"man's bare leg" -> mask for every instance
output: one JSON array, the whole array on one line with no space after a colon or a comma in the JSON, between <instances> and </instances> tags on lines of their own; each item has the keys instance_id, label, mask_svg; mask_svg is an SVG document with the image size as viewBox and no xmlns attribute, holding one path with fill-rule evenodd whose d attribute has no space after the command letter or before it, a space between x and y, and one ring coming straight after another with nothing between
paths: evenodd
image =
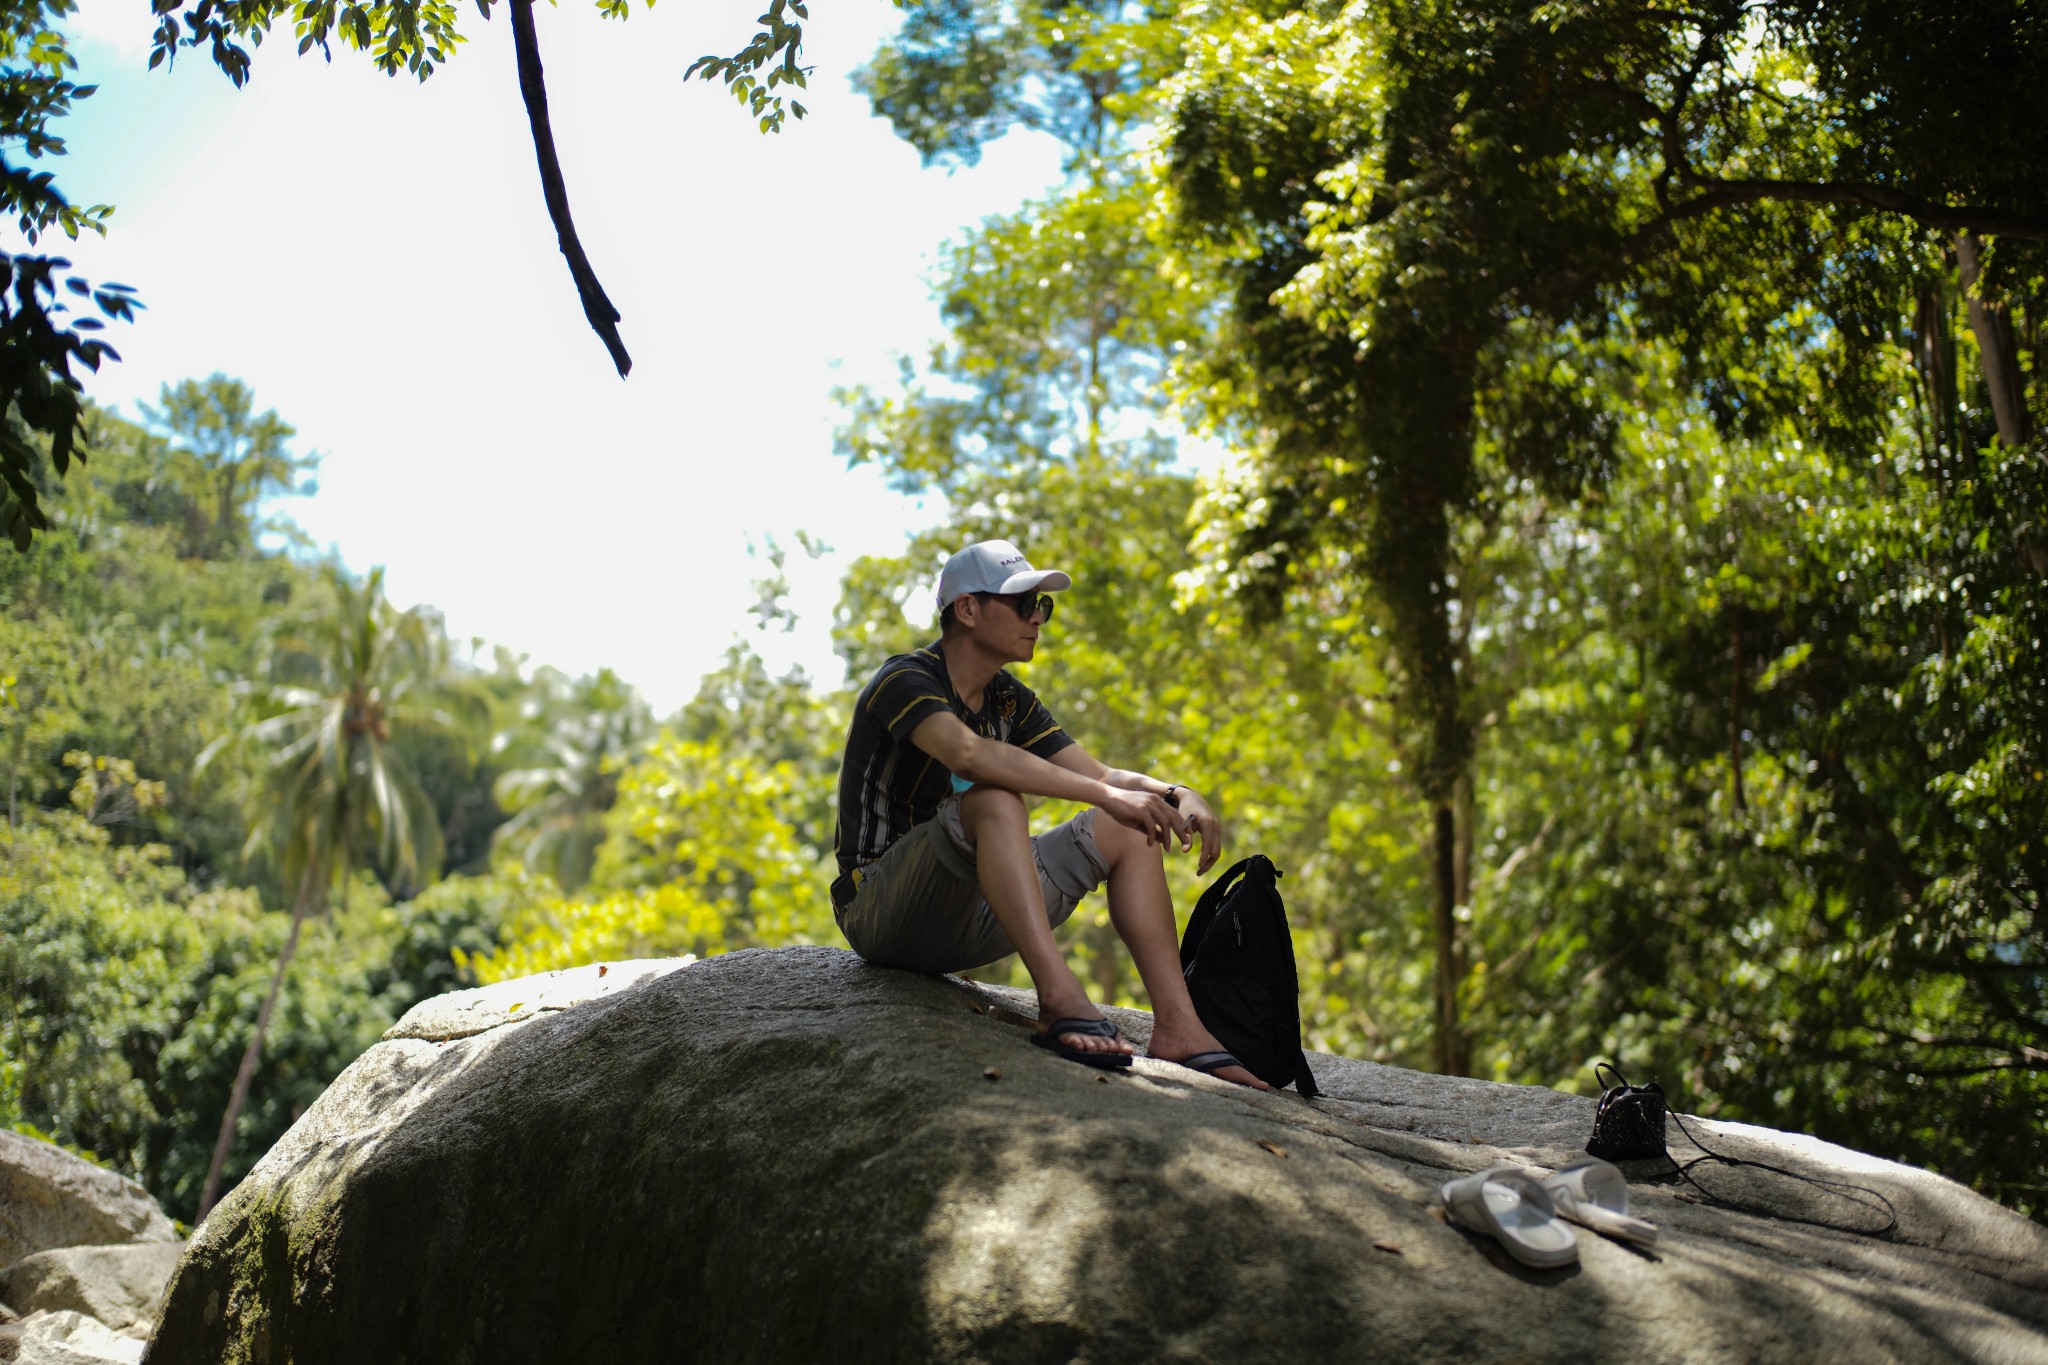
<instances>
[{"instance_id":1,"label":"man's bare leg","mask_svg":"<svg viewBox=\"0 0 2048 1365\"><path fill-rule=\"evenodd\" d=\"M1203 1052L1224 1050L1219 1040L1203 1026L1194 1009L1181 968L1175 922L1164 872L1162 851L1144 835L1098 813L1093 823L1096 845L1109 869L1108 896L1111 922L1129 950L1152 1003L1155 1023L1147 1054L1176 1062ZM1241 1067L1226 1067L1210 1073L1224 1080L1262 1090L1271 1088Z\"/></svg>"},{"instance_id":2,"label":"man's bare leg","mask_svg":"<svg viewBox=\"0 0 2048 1365\"><path fill-rule=\"evenodd\" d=\"M1043 1023L1063 1018L1098 1019L1102 1017L1060 951L1049 924L1037 867L1030 843L1027 808L1021 795L1003 788L976 785L962 797L960 809L963 829L975 850L978 879L995 918L1019 954L1036 988ZM1122 1053L1135 1051L1126 1040L1069 1033L1059 1037L1062 1045L1076 1051Z\"/></svg>"}]
</instances>

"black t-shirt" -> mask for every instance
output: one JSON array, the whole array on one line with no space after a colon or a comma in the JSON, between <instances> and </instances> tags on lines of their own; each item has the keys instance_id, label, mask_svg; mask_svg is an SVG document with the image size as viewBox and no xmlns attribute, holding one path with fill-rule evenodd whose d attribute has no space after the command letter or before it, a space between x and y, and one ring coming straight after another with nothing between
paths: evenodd
<instances>
[{"instance_id":1,"label":"black t-shirt","mask_svg":"<svg viewBox=\"0 0 2048 1365\"><path fill-rule=\"evenodd\" d=\"M964 782L910 741L910 734L928 717L949 710L978 735L1017 745L1047 760L1074 742L1029 688L1006 672L998 672L985 689L981 711L970 711L955 693L937 642L922 649L888 659L858 696L841 766L835 850L841 874L872 861L912 827L932 818L941 802Z\"/></svg>"}]
</instances>

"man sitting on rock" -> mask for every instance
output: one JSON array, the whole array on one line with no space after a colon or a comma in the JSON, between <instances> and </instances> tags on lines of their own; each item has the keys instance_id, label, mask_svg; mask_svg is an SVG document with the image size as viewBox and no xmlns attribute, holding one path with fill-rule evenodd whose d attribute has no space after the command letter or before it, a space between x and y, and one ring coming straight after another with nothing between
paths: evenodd
<instances>
[{"instance_id":1,"label":"man sitting on rock","mask_svg":"<svg viewBox=\"0 0 2048 1365\"><path fill-rule=\"evenodd\" d=\"M858 696L842 763L836 848L841 873L831 888L838 922L853 950L876 965L928 972L960 972L1018 953L1036 986L1044 1032L1032 1040L1090 1066L1128 1066L1133 1049L1090 1000L1052 936L1084 895L1107 880L1110 919L1131 954L1155 1010L1148 1054L1259 1089L1268 1088L1225 1052L1195 1014L1181 971L1162 852L1178 839L1184 852L1200 840L1198 872L1206 872L1222 853L1222 826L1207 802L1190 788L1107 766L1085 752L1005 665L1029 660L1069 574L1033 568L1014 544L994 539L969 546L950 558L938 580L941 638L926 648L888 659ZM1027 794L1085 802L1093 808L1039 836L1028 831Z\"/></svg>"}]
</instances>

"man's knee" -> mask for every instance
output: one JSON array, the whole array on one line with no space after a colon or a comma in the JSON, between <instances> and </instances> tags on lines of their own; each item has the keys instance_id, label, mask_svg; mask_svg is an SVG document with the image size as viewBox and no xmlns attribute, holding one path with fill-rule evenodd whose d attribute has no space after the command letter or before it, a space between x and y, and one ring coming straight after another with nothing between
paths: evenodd
<instances>
[{"instance_id":1,"label":"man's knee","mask_svg":"<svg viewBox=\"0 0 2048 1365\"><path fill-rule=\"evenodd\" d=\"M1098 812L1097 817L1092 823L1091 833L1096 846L1104 861L1112 867L1133 854L1148 854L1157 860L1163 860L1163 850L1143 833Z\"/></svg>"},{"instance_id":2,"label":"man's knee","mask_svg":"<svg viewBox=\"0 0 2048 1365\"><path fill-rule=\"evenodd\" d=\"M978 783L962 795L960 802L962 825L971 840L978 830L1028 830L1028 810L1023 796L1012 789Z\"/></svg>"}]
</instances>

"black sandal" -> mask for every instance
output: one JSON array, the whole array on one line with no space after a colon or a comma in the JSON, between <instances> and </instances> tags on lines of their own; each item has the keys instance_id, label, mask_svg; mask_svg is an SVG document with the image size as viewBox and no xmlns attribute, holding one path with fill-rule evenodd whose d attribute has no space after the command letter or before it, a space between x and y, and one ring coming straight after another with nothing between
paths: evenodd
<instances>
[{"instance_id":1,"label":"black sandal","mask_svg":"<svg viewBox=\"0 0 2048 1365\"><path fill-rule=\"evenodd\" d=\"M1107 1019L1062 1018L1051 1022L1042 1033L1033 1033L1030 1037L1032 1044L1054 1051L1063 1058L1100 1069L1128 1068L1131 1063L1131 1055L1126 1053L1086 1051L1069 1047L1057 1041L1061 1036L1078 1034L1093 1037L1121 1039L1120 1030Z\"/></svg>"},{"instance_id":2,"label":"black sandal","mask_svg":"<svg viewBox=\"0 0 2048 1365\"><path fill-rule=\"evenodd\" d=\"M1215 1050L1195 1053L1180 1059L1161 1057L1157 1059L1206 1074L1212 1074L1218 1070L1231 1067L1242 1067L1240 1060L1227 1051Z\"/></svg>"}]
</instances>

